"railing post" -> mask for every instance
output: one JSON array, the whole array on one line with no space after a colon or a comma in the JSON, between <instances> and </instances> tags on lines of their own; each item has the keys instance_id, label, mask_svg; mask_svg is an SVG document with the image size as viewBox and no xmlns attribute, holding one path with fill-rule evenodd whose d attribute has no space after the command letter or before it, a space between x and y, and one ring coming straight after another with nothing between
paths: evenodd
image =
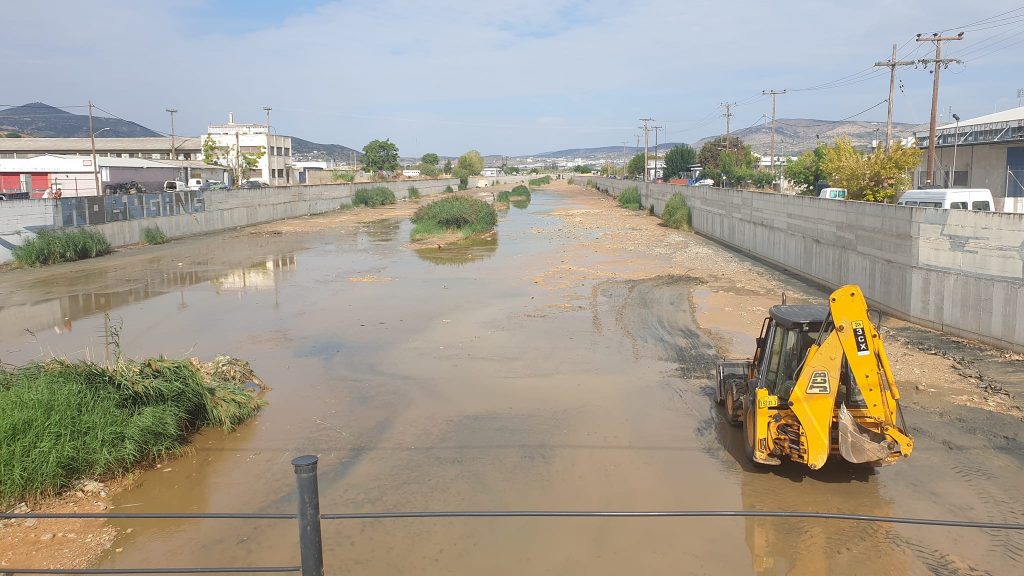
<instances>
[{"instance_id":1,"label":"railing post","mask_svg":"<svg viewBox=\"0 0 1024 576\"><path fill-rule=\"evenodd\" d=\"M306 576L320 576L324 575L317 473L318 456L306 455L293 459L292 463L296 477L298 497L298 519L301 567L301 575Z\"/></svg>"}]
</instances>

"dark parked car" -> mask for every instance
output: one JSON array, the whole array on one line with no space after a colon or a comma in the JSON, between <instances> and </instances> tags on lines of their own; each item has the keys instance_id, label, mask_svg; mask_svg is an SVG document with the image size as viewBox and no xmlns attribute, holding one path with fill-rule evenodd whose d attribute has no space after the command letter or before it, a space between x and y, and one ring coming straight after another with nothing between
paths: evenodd
<instances>
[{"instance_id":1,"label":"dark parked car","mask_svg":"<svg viewBox=\"0 0 1024 576\"><path fill-rule=\"evenodd\" d=\"M264 182L256 180L248 180L241 183L241 188L251 189L255 189L269 186Z\"/></svg>"},{"instance_id":2,"label":"dark parked car","mask_svg":"<svg viewBox=\"0 0 1024 576\"><path fill-rule=\"evenodd\" d=\"M206 191L223 190L230 189L228 185L222 182L207 182L199 187L199 191Z\"/></svg>"}]
</instances>

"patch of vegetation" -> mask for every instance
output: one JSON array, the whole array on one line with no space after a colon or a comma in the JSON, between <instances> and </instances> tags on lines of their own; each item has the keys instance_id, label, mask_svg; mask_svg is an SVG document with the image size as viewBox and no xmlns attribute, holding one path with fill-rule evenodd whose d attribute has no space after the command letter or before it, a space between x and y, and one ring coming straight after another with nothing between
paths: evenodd
<instances>
[{"instance_id":1,"label":"patch of vegetation","mask_svg":"<svg viewBox=\"0 0 1024 576\"><path fill-rule=\"evenodd\" d=\"M146 244L155 245L166 243L168 239L165 233L157 226L153 225L145 228L143 231L143 239Z\"/></svg>"},{"instance_id":2,"label":"patch of vegetation","mask_svg":"<svg viewBox=\"0 0 1024 576\"><path fill-rule=\"evenodd\" d=\"M355 177L355 171L336 171L331 172L331 181L337 183L341 182L346 183L350 183L354 181Z\"/></svg>"},{"instance_id":3,"label":"patch of vegetation","mask_svg":"<svg viewBox=\"0 0 1024 576\"><path fill-rule=\"evenodd\" d=\"M363 188L356 191L352 199L352 205L357 206L376 207L396 203L395 193L385 186L376 186L369 188Z\"/></svg>"},{"instance_id":4,"label":"patch of vegetation","mask_svg":"<svg viewBox=\"0 0 1024 576\"><path fill-rule=\"evenodd\" d=\"M524 199L529 200L531 197L531 191L526 185L518 185L510 191L502 191L497 196L497 201L507 203L515 199Z\"/></svg>"},{"instance_id":5,"label":"patch of vegetation","mask_svg":"<svg viewBox=\"0 0 1024 576\"><path fill-rule=\"evenodd\" d=\"M493 229L497 222L497 215L492 205L482 200L463 196L454 196L441 199L421 207L415 212L411 219L415 226L411 235L413 241L437 234L456 231L465 236L487 232Z\"/></svg>"},{"instance_id":6,"label":"patch of vegetation","mask_svg":"<svg viewBox=\"0 0 1024 576\"><path fill-rule=\"evenodd\" d=\"M149 359L141 362L118 358L110 368L89 362L54 360L11 369L0 368L0 476L0 509L21 499L53 494L71 487L81 478L113 476L181 449L190 434L208 425L230 430L258 412L265 402L244 389L251 381L258 390L266 389L244 361L220 356L207 365L194 360Z\"/></svg>"},{"instance_id":7,"label":"patch of vegetation","mask_svg":"<svg viewBox=\"0 0 1024 576\"><path fill-rule=\"evenodd\" d=\"M541 177L529 180L528 182L530 187L537 187L546 185L551 183L551 179L550 175L546 175Z\"/></svg>"},{"instance_id":8,"label":"patch of vegetation","mask_svg":"<svg viewBox=\"0 0 1024 576\"><path fill-rule=\"evenodd\" d=\"M69 262L108 254L112 250L109 241L99 231L84 229L67 231L63 230L58 231L48 230L40 231L34 238L30 238L21 245L13 248L12 255L15 261L22 265L34 267L64 262Z\"/></svg>"},{"instance_id":9,"label":"patch of vegetation","mask_svg":"<svg viewBox=\"0 0 1024 576\"><path fill-rule=\"evenodd\" d=\"M459 178L458 190L461 191L465 191L468 187L468 176L463 176Z\"/></svg>"},{"instance_id":10,"label":"patch of vegetation","mask_svg":"<svg viewBox=\"0 0 1024 576\"><path fill-rule=\"evenodd\" d=\"M352 203L348 202L342 202L339 207L339 210L346 211L346 210L350 210L355 208Z\"/></svg>"},{"instance_id":11,"label":"patch of vegetation","mask_svg":"<svg viewBox=\"0 0 1024 576\"><path fill-rule=\"evenodd\" d=\"M444 188L444 193L452 193L455 191L454 190L451 185L446 185L445 190Z\"/></svg>"},{"instance_id":12,"label":"patch of vegetation","mask_svg":"<svg viewBox=\"0 0 1024 576\"><path fill-rule=\"evenodd\" d=\"M637 186L628 186L618 197L618 203L620 207L626 208L632 210L640 210L642 207L639 192Z\"/></svg>"},{"instance_id":13,"label":"patch of vegetation","mask_svg":"<svg viewBox=\"0 0 1024 576\"><path fill-rule=\"evenodd\" d=\"M407 195L408 199L417 199L421 197L420 191L414 186L409 186L407 191Z\"/></svg>"},{"instance_id":14,"label":"patch of vegetation","mask_svg":"<svg viewBox=\"0 0 1024 576\"><path fill-rule=\"evenodd\" d=\"M684 230L689 230L691 226L691 212L682 194L676 193L671 196L664 208L662 214L662 218L664 225L672 228Z\"/></svg>"}]
</instances>

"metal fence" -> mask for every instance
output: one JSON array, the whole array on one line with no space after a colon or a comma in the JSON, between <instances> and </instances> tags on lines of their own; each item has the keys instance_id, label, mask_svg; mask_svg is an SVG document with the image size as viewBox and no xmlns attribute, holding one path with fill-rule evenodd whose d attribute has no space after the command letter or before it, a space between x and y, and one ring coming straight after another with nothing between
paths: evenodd
<instances>
[{"instance_id":1,"label":"metal fence","mask_svg":"<svg viewBox=\"0 0 1024 576\"><path fill-rule=\"evenodd\" d=\"M67 227L88 226L112 222L143 219L201 212L206 210L205 191L172 192L75 197L58 199L60 226Z\"/></svg>"},{"instance_id":2,"label":"metal fence","mask_svg":"<svg viewBox=\"0 0 1024 576\"><path fill-rule=\"evenodd\" d=\"M674 511L442 511L380 512L320 514L317 472L318 456L305 455L292 460L297 485L298 509L297 514L209 513L0 513L0 519L96 518L101 519L220 519L297 520L300 566L195 567L107 568L80 569L20 568L0 567L0 574L109 574L290 573L298 572L305 576L324 576L324 562L320 521L414 518L664 518L795 518L936 526L990 530L1024 530L1024 523L1004 523L898 517L834 513L750 510Z\"/></svg>"}]
</instances>

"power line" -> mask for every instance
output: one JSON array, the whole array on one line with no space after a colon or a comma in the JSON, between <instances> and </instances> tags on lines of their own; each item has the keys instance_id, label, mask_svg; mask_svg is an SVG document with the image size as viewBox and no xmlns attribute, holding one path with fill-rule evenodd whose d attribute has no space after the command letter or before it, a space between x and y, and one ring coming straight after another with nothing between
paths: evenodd
<instances>
[{"instance_id":1,"label":"power line","mask_svg":"<svg viewBox=\"0 0 1024 576\"><path fill-rule=\"evenodd\" d=\"M950 27L940 30L939 31L940 34L951 30L964 30L973 26L986 24L1013 13L1017 12L1024 11L1024 7L1018 7L974 22L963 25Z\"/></svg>"}]
</instances>

